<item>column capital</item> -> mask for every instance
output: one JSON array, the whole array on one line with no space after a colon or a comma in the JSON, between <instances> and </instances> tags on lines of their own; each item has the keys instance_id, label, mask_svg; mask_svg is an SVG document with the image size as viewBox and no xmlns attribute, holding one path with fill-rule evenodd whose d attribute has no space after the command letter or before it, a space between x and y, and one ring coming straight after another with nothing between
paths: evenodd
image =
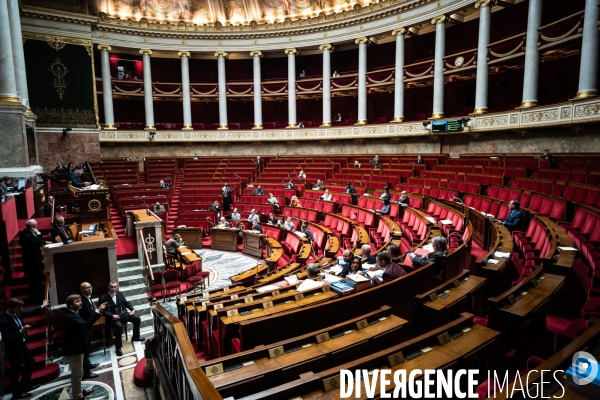
<instances>
[{"instance_id":1,"label":"column capital","mask_svg":"<svg viewBox=\"0 0 600 400\"><path fill-rule=\"evenodd\" d=\"M475 4L475 8L482 8L488 6L493 6L497 4L497 0L477 0Z\"/></svg>"},{"instance_id":2,"label":"column capital","mask_svg":"<svg viewBox=\"0 0 600 400\"><path fill-rule=\"evenodd\" d=\"M191 55L189 51L184 51L182 50L177 53L180 58L186 56L184 57L191 58Z\"/></svg>"},{"instance_id":3,"label":"column capital","mask_svg":"<svg viewBox=\"0 0 600 400\"><path fill-rule=\"evenodd\" d=\"M334 47L330 44L323 44L319 46L319 49L320 51L329 50L330 52L334 50Z\"/></svg>"},{"instance_id":4,"label":"column capital","mask_svg":"<svg viewBox=\"0 0 600 400\"><path fill-rule=\"evenodd\" d=\"M439 16L435 17L431 20L431 24L435 25L439 23L445 23L449 21L449 18L444 15Z\"/></svg>"},{"instance_id":5,"label":"column capital","mask_svg":"<svg viewBox=\"0 0 600 400\"><path fill-rule=\"evenodd\" d=\"M110 52L111 50L111 46L109 45L104 45L100 44L99 46L98 44L98 49L102 51L104 50Z\"/></svg>"},{"instance_id":6,"label":"column capital","mask_svg":"<svg viewBox=\"0 0 600 400\"><path fill-rule=\"evenodd\" d=\"M398 28L392 31L392 36L403 35L408 35L409 33L408 29L401 27L403 28Z\"/></svg>"},{"instance_id":7,"label":"column capital","mask_svg":"<svg viewBox=\"0 0 600 400\"><path fill-rule=\"evenodd\" d=\"M260 51L256 50L252 51L250 53L251 58L252 57L262 57L263 55L264 54Z\"/></svg>"},{"instance_id":8,"label":"column capital","mask_svg":"<svg viewBox=\"0 0 600 400\"><path fill-rule=\"evenodd\" d=\"M145 55L146 54L150 56L152 55L152 51L149 49L140 49L139 52L139 54Z\"/></svg>"},{"instance_id":9,"label":"column capital","mask_svg":"<svg viewBox=\"0 0 600 400\"><path fill-rule=\"evenodd\" d=\"M289 49L285 49L285 54L289 55L290 54L298 55L300 53L294 48L287 48Z\"/></svg>"},{"instance_id":10,"label":"column capital","mask_svg":"<svg viewBox=\"0 0 600 400\"><path fill-rule=\"evenodd\" d=\"M360 37L355 40L355 44L357 44L368 43L369 39L365 37Z\"/></svg>"},{"instance_id":11,"label":"column capital","mask_svg":"<svg viewBox=\"0 0 600 400\"><path fill-rule=\"evenodd\" d=\"M214 55L215 57L220 58L218 57L228 58L228 53L221 51L217 51L219 52L215 52Z\"/></svg>"}]
</instances>

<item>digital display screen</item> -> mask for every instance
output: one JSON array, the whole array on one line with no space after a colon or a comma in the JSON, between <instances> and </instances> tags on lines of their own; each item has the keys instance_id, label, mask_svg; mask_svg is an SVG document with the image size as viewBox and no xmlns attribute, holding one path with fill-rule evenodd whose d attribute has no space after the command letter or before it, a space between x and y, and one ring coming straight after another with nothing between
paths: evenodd
<instances>
[{"instance_id":1,"label":"digital display screen","mask_svg":"<svg viewBox=\"0 0 600 400\"><path fill-rule=\"evenodd\" d=\"M438 121L432 121L432 133L440 132L444 132L463 131L463 125L462 120L442 120Z\"/></svg>"}]
</instances>

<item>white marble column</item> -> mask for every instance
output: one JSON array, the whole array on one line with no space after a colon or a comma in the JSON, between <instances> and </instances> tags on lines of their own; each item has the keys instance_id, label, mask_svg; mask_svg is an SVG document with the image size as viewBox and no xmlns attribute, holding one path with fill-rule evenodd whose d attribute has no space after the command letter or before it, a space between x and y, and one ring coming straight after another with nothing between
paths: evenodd
<instances>
[{"instance_id":1,"label":"white marble column","mask_svg":"<svg viewBox=\"0 0 600 400\"><path fill-rule=\"evenodd\" d=\"M540 53L538 47L538 29L541 24L542 5L543 0L529 0L528 21L526 37L525 59L524 72L523 94L521 108L526 108L538 105L537 95L538 95L539 66L540 60Z\"/></svg>"},{"instance_id":2,"label":"white marble column","mask_svg":"<svg viewBox=\"0 0 600 400\"><path fill-rule=\"evenodd\" d=\"M101 68L103 92L104 118L104 130L115 130L113 101L112 92L112 86L110 68L109 53L111 50L111 46L105 45L98 45L98 49L100 50Z\"/></svg>"},{"instance_id":3,"label":"white marble column","mask_svg":"<svg viewBox=\"0 0 600 400\"><path fill-rule=\"evenodd\" d=\"M190 81L189 76L189 59L191 56L190 52L186 51L179 51L178 55L181 59L182 81L182 89L183 111L183 126L182 130L187 131L193 130L192 124L191 109Z\"/></svg>"},{"instance_id":4,"label":"white marble column","mask_svg":"<svg viewBox=\"0 0 600 400\"><path fill-rule=\"evenodd\" d=\"M477 59L476 82L476 87L475 108L472 114L483 114L487 112L488 108L488 83L489 79L488 52L488 47L490 38L491 16L491 8L494 3L494 0L478 0L475 4L475 8L480 8L479 29Z\"/></svg>"},{"instance_id":5,"label":"white marble column","mask_svg":"<svg viewBox=\"0 0 600 400\"><path fill-rule=\"evenodd\" d=\"M327 127L331 126L331 67L330 54L333 50L333 46L329 44L322 44L319 48L323 53L323 60L322 91L323 95L322 104L323 109L322 122L321 127Z\"/></svg>"},{"instance_id":6,"label":"white marble column","mask_svg":"<svg viewBox=\"0 0 600 400\"><path fill-rule=\"evenodd\" d=\"M395 71L395 80L394 103L394 117L391 122L403 122L404 102L404 74L405 52L405 37L408 32L405 28L400 28L393 31L392 35L396 37Z\"/></svg>"},{"instance_id":7,"label":"white marble column","mask_svg":"<svg viewBox=\"0 0 600 400\"><path fill-rule=\"evenodd\" d=\"M14 65L17 93L20 98L22 103L27 109L30 114L31 110L29 106L29 99L27 83L26 70L24 56L21 26L19 7L18 0L8 0L8 10Z\"/></svg>"},{"instance_id":8,"label":"white marble column","mask_svg":"<svg viewBox=\"0 0 600 400\"><path fill-rule=\"evenodd\" d=\"M358 78L358 115L356 125L362 125L367 123L367 87L366 83L367 67L367 47L368 39L365 37L355 39L355 43L359 46Z\"/></svg>"},{"instance_id":9,"label":"white marble column","mask_svg":"<svg viewBox=\"0 0 600 400\"><path fill-rule=\"evenodd\" d=\"M154 119L153 104L153 99L152 80L151 71L150 56L152 55L152 51L148 49L142 49L138 52L143 55L143 69L144 91L145 115L146 125L144 129L147 130L156 130Z\"/></svg>"},{"instance_id":10,"label":"white marble column","mask_svg":"<svg viewBox=\"0 0 600 400\"><path fill-rule=\"evenodd\" d=\"M288 57L288 124L287 128L297 128L296 103L296 78L295 61L295 57L298 53L297 49L291 48L284 50Z\"/></svg>"},{"instance_id":11,"label":"white marble column","mask_svg":"<svg viewBox=\"0 0 600 400\"><path fill-rule=\"evenodd\" d=\"M261 73L261 63L260 59L263 55L261 51L251 51L250 55L253 59L253 84L254 120L254 125L252 129L263 129L262 120L262 96Z\"/></svg>"},{"instance_id":12,"label":"white marble column","mask_svg":"<svg viewBox=\"0 0 600 400\"><path fill-rule=\"evenodd\" d=\"M226 77L225 60L228 56L228 53L224 52L216 52L215 55L218 60L218 84L219 106L219 130L228 130L227 104L226 91L227 91L226 84Z\"/></svg>"},{"instance_id":13,"label":"white marble column","mask_svg":"<svg viewBox=\"0 0 600 400\"><path fill-rule=\"evenodd\" d=\"M431 23L435 25L436 30L435 45L434 76L433 99L433 112L431 118L432 119L444 118L444 66L445 44L445 25L447 20L446 16L443 15L432 19Z\"/></svg>"},{"instance_id":14,"label":"white marble column","mask_svg":"<svg viewBox=\"0 0 600 400\"><path fill-rule=\"evenodd\" d=\"M583 31L581 56L579 81L577 94L575 98L578 99L598 96L598 84L597 80L598 66L598 36L599 36L597 24L599 16L598 0L586 0Z\"/></svg>"},{"instance_id":15,"label":"white marble column","mask_svg":"<svg viewBox=\"0 0 600 400\"><path fill-rule=\"evenodd\" d=\"M15 80L15 71L14 67L11 35L9 22L8 5L6 1L0 1L0 104L20 104L21 102L17 94L17 88Z\"/></svg>"}]
</instances>

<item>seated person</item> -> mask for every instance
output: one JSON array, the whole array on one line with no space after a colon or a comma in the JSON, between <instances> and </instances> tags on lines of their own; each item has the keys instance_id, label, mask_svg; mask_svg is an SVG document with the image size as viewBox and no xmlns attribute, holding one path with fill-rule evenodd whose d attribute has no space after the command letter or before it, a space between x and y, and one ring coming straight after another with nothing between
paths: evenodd
<instances>
[{"instance_id":1,"label":"seated person","mask_svg":"<svg viewBox=\"0 0 600 400\"><path fill-rule=\"evenodd\" d=\"M69 243L73 242L73 237L72 239L70 230L64 227L65 223L64 217L58 215L55 216L53 226L50 235L52 242L57 243L61 243L59 242L65 243L69 242Z\"/></svg>"},{"instance_id":2,"label":"seated person","mask_svg":"<svg viewBox=\"0 0 600 400\"><path fill-rule=\"evenodd\" d=\"M355 160L354 163L354 168L361 168L361 164L357 161L359 160Z\"/></svg>"},{"instance_id":3,"label":"seated person","mask_svg":"<svg viewBox=\"0 0 600 400\"><path fill-rule=\"evenodd\" d=\"M372 278L372 284L376 286L382 283L386 283L396 279L402 276L406 275L406 271L399 265L391 261L390 255L386 252L382 252L377 254L377 265L376 269L370 269L373 270L379 270L381 273L381 280L378 275L377 275Z\"/></svg>"},{"instance_id":4,"label":"seated person","mask_svg":"<svg viewBox=\"0 0 600 400\"><path fill-rule=\"evenodd\" d=\"M410 203L409 198L406 191L402 191L401 194L401 195L398 199L397 203L401 205L407 205L407 207Z\"/></svg>"},{"instance_id":5,"label":"seated person","mask_svg":"<svg viewBox=\"0 0 600 400\"><path fill-rule=\"evenodd\" d=\"M218 228L228 228L230 227L229 223L225 220L225 217L220 217L219 221L217 225Z\"/></svg>"},{"instance_id":6,"label":"seated person","mask_svg":"<svg viewBox=\"0 0 600 400\"><path fill-rule=\"evenodd\" d=\"M374 164L374 167L372 168L379 169L381 168L381 161L378 156L379 155L375 155L374 159L373 159L369 162Z\"/></svg>"},{"instance_id":7,"label":"seated person","mask_svg":"<svg viewBox=\"0 0 600 400\"><path fill-rule=\"evenodd\" d=\"M338 113L334 120L336 122L341 122L342 120L342 118L341 113Z\"/></svg>"},{"instance_id":8,"label":"seated person","mask_svg":"<svg viewBox=\"0 0 600 400\"><path fill-rule=\"evenodd\" d=\"M320 179L319 178L315 184L314 184L312 189L315 190L323 190L325 189L325 185L323 181Z\"/></svg>"},{"instance_id":9,"label":"seated person","mask_svg":"<svg viewBox=\"0 0 600 400\"><path fill-rule=\"evenodd\" d=\"M293 232L297 229L295 229L295 225L292 220L291 216L288 216L282 228L291 232Z\"/></svg>"},{"instance_id":10,"label":"seated person","mask_svg":"<svg viewBox=\"0 0 600 400\"><path fill-rule=\"evenodd\" d=\"M313 279L318 277L320 272L319 268L317 264L312 263L307 266L307 279Z\"/></svg>"},{"instance_id":11,"label":"seated person","mask_svg":"<svg viewBox=\"0 0 600 400\"><path fill-rule=\"evenodd\" d=\"M361 258L357 256L353 257L350 263L349 272L348 270L348 275L355 274L357 274L366 275L367 278L371 278L368 275L364 274L362 274L366 271L362 266Z\"/></svg>"},{"instance_id":12,"label":"seated person","mask_svg":"<svg viewBox=\"0 0 600 400\"><path fill-rule=\"evenodd\" d=\"M159 203L161 202L156 202L156 204L154 206L154 212L157 213L164 213L165 211L165 210L164 206Z\"/></svg>"},{"instance_id":13,"label":"seated person","mask_svg":"<svg viewBox=\"0 0 600 400\"><path fill-rule=\"evenodd\" d=\"M177 250L183 243L181 236L179 234L175 234L166 242L165 246L167 254L174 256L177 256Z\"/></svg>"},{"instance_id":14,"label":"seated person","mask_svg":"<svg viewBox=\"0 0 600 400\"><path fill-rule=\"evenodd\" d=\"M275 197L274 197L272 193L269 193L267 201L270 204L276 207L277 208L279 208L278 199Z\"/></svg>"},{"instance_id":15,"label":"seated person","mask_svg":"<svg viewBox=\"0 0 600 400\"><path fill-rule=\"evenodd\" d=\"M352 183L348 182L346 184L345 193L350 194L356 194L356 190L355 189L351 184Z\"/></svg>"},{"instance_id":16,"label":"seated person","mask_svg":"<svg viewBox=\"0 0 600 400\"><path fill-rule=\"evenodd\" d=\"M522 221L522 213L520 210L520 202L517 200L510 200L509 207L510 211L506 218L502 222L505 227L511 232L516 229L521 227Z\"/></svg>"},{"instance_id":17,"label":"seated person","mask_svg":"<svg viewBox=\"0 0 600 400\"><path fill-rule=\"evenodd\" d=\"M421 155L418 155L416 163L419 164L424 164L424 160Z\"/></svg>"},{"instance_id":18,"label":"seated person","mask_svg":"<svg viewBox=\"0 0 600 400\"><path fill-rule=\"evenodd\" d=\"M320 199L327 201L332 201L332 195L327 188L324 193L320 197Z\"/></svg>"},{"instance_id":19,"label":"seated person","mask_svg":"<svg viewBox=\"0 0 600 400\"><path fill-rule=\"evenodd\" d=\"M299 77L306 77L306 73L305 70L302 70L299 75Z\"/></svg>"},{"instance_id":20,"label":"seated person","mask_svg":"<svg viewBox=\"0 0 600 400\"><path fill-rule=\"evenodd\" d=\"M221 209L219 204L218 201L214 201L213 204L212 203L210 207L209 205L208 211L212 211L217 212L217 218L218 216L219 218Z\"/></svg>"},{"instance_id":21,"label":"seated person","mask_svg":"<svg viewBox=\"0 0 600 400\"><path fill-rule=\"evenodd\" d=\"M285 223L285 217L283 216L281 216L277 224L280 228L284 228L283 227Z\"/></svg>"},{"instance_id":22,"label":"seated person","mask_svg":"<svg viewBox=\"0 0 600 400\"><path fill-rule=\"evenodd\" d=\"M305 128L305 127L302 121L299 121L297 125L298 128Z\"/></svg>"},{"instance_id":23,"label":"seated person","mask_svg":"<svg viewBox=\"0 0 600 400\"><path fill-rule=\"evenodd\" d=\"M261 195L261 196L265 194L264 189L260 186L262 185L258 185L257 188L254 189L252 193L252 195Z\"/></svg>"},{"instance_id":24,"label":"seated person","mask_svg":"<svg viewBox=\"0 0 600 400\"><path fill-rule=\"evenodd\" d=\"M541 160L545 160L550 162L551 166L555 160L553 156L552 157L551 152L549 149L545 149L541 158Z\"/></svg>"},{"instance_id":25,"label":"seated person","mask_svg":"<svg viewBox=\"0 0 600 400\"><path fill-rule=\"evenodd\" d=\"M231 220L235 221L241 218L241 215L239 213L237 208L234 208L234 209L231 215Z\"/></svg>"},{"instance_id":26,"label":"seated person","mask_svg":"<svg viewBox=\"0 0 600 400\"><path fill-rule=\"evenodd\" d=\"M252 209L250 214L247 219L249 223L252 223L259 220L260 219L258 214L257 214L255 209Z\"/></svg>"},{"instance_id":27,"label":"seated person","mask_svg":"<svg viewBox=\"0 0 600 400\"><path fill-rule=\"evenodd\" d=\"M338 77L341 75L336 71L334 71L332 77Z\"/></svg>"},{"instance_id":28,"label":"seated person","mask_svg":"<svg viewBox=\"0 0 600 400\"><path fill-rule=\"evenodd\" d=\"M294 189L295 187L295 186L292 179L291 178L287 184L286 182L285 189Z\"/></svg>"},{"instance_id":29,"label":"seated person","mask_svg":"<svg viewBox=\"0 0 600 400\"><path fill-rule=\"evenodd\" d=\"M61 162L57 162L57 166L54 171L59 172L64 172L68 171L68 167L63 165L62 164Z\"/></svg>"},{"instance_id":30,"label":"seated person","mask_svg":"<svg viewBox=\"0 0 600 400\"><path fill-rule=\"evenodd\" d=\"M292 196L290 201L290 205L294 207L301 207L301 204L298 198L294 195L295 196Z\"/></svg>"},{"instance_id":31,"label":"seated person","mask_svg":"<svg viewBox=\"0 0 600 400\"><path fill-rule=\"evenodd\" d=\"M383 188L382 191L383 192L379 195L379 199L384 200L382 201L387 201L391 200L391 196L389 192L388 188Z\"/></svg>"},{"instance_id":32,"label":"seated person","mask_svg":"<svg viewBox=\"0 0 600 400\"><path fill-rule=\"evenodd\" d=\"M376 210L374 211L382 215L389 215L391 207L390 204L391 203L387 200L385 200L383 205L381 209L380 210Z\"/></svg>"},{"instance_id":33,"label":"seated person","mask_svg":"<svg viewBox=\"0 0 600 400\"><path fill-rule=\"evenodd\" d=\"M342 256L338 257L336 265L341 266L342 266L342 270L338 273L337 274L332 271L328 272L331 274L335 274L333 275L344 277L349 273L350 269L350 263L354 257L351 251L352 250L347 249L345 251L344 249Z\"/></svg>"},{"instance_id":34,"label":"seated person","mask_svg":"<svg viewBox=\"0 0 600 400\"><path fill-rule=\"evenodd\" d=\"M441 236L437 236L432 239L433 250L434 251L422 256L418 256L413 253L409 252L406 254L412 261L413 266L417 267L421 267L431 262L434 262L434 271L435 275L439 275L442 269L443 265L443 257L445 253L447 246L446 238Z\"/></svg>"},{"instance_id":35,"label":"seated person","mask_svg":"<svg viewBox=\"0 0 600 400\"><path fill-rule=\"evenodd\" d=\"M298 175L298 179L306 179L306 175L304 171L303 172L303 168L299 173Z\"/></svg>"},{"instance_id":36,"label":"seated person","mask_svg":"<svg viewBox=\"0 0 600 400\"><path fill-rule=\"evenodd\" d=\"M273 213L270 213L268 217L267 222L269 224L276 225L278 224L278 220L274 215Z\"/></svg>"},{"instance_id":37,"label":"seated person","mask_svg":"<svg viewBox=\"0 0 600 400\"><path fill-rule=\"evenodd\" d=\"M164 181L165 180L161 180L160 179L158 188L161 189L169 189L169 184Z\"/></svg>"},{"instance_id":38,"label":"seated person","mask_svg":"<svg viewBox=\"0 0 600 400\"><path fill-rule=\"evenodd\" d=\"M372 249L371 245L369 244L365 244L361 246L361 247L359 256L362 262L368 264L375 264L376 262L376 256L371 255Z\"/></svg>"},{"instance_id":39,"label":"seated person","mask_svg":"<svg viewBox=\"0 0 600 400\"><path fill-rule=\"evenodd\" d=\"M262 234L263 232L261 225L260 225L258 220L257 220L252 223L252 227L251 230L256 231Z\"/></svg>"},{"instance_id":40,"label":"seated person","mask_svg":"<svg viewBox=\"0 0 600 400\"><path fill-rule=\"evenodd\" d=\"M389 244L387 247L388 254L389 254L392 260L392 261L397 263L400 262L400 250L398 246L394 244Z\"/></svg>"},{"instance_id":41,"label":"seated person","mask_svg":"<svg viewBox=\"0 0 600 400\"><path fill-rule=\"evenodd\" d=\"M75 167L74 171L70 172L68 176L68 179L73 187L81 189L88 186L92 183L90 182L86 182L82 181L81 176L83 174L83 170L80 166L76 166L78 167Z\"/></svg>"},{"instance_id":42,"label":"seated person","mask_svg":"<svg viewBox=\"0 0 600 400\"><path fill-rule=\"evenodd\" d=\"M312 233L309 229L309 226L307 222L303 222L301 225L300 232L303 233L310 244L314 241L314 237Z\"/></svg>"}]
</instances>

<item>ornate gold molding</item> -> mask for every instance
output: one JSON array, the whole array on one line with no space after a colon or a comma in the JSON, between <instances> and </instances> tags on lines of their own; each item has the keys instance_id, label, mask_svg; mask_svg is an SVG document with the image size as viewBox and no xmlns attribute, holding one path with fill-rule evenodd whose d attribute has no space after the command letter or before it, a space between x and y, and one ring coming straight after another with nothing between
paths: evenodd
<instances>
[{"instance_id":1,"label":"ornate gold molding","mask_svg":"<svg viewBox=\"0 0 600 400\"><path fill-rule=\"evenodd\" d=\"M292 54L297 55L300 53L294 48L286 48L288 49L284 49L286 50L284 51L286 55Z\"/></svg>"},{"instance_id":2,"label":"ornate gold molding","mask_svg":"<svg viewBox=\"0 0 600 400\"><path fill-rule=\"evenodd\" d=\"M475 8L482 8L488 6L493 6L497 4L497 0L477 0L475 4Z\"/></svg>"},{"instance_id":3,"label":"ornate gold molding","mask_svg":"<svg viewBox=\"0 0 600 400\"><path fill-rule=\"evenodd\" d=\"M101 51L106 51L110 52L112 49L110 45L106 45L100 44L97 48Z\"/></svg>"},{"instance_id":4,"label":"ornate gold molding","mask_svg":"<svg viewBox=\"0 0 600 400\"><path fill-rule=\"evenodd\" d=\"M436 17L431 20L431 24L435 25L439 23L444 23L448 22L448 18L444 15L443 15Z\"/></svg>"},{"instance_id":5,"label":"ornate gold molding","mask_svg":"<svg viewBox=\"0 0 600 400\"><path fill-rule=\"evenodd\" d=\"M93 110L63 109L49 108L34 108L33 111L37 116L36 127L58 127L62 128L66 127L79 128L97 128L95 118L95 114Z\"/></svg>"},{"instance_id":6,"label":"ornate gold molding","mask_svg":"<svg viewBox=\"0 0 600 400\"><path fill-rule=\"evenodd\" d=\"M392 36L403 35L407 35L409 31L406 29L402 27L403 28L398 28L393 30L392 32Z\"/></svg>"},{"instance_id":7,"label":"ornate gold molding","mask_svg":"<svg viewBox=\"0 0 600 400\"><path fill-rule=\"evenodd\" d=\"M355 40L355 44L369 43L369 39L365 37L360 37Z\"/></svg>"},{"instance_id":8,"label":"ornate gold molding","mask_svg":"<svg viewBox=\"0 0 600 400\"><path fill-rule=\"evenodd\" d=\"M221 57L226 58L224 59L228 58L228 53L220 51L214 53L214 56L218 58ZM220 127L219 129L221 129Z\"/></svg>"},{"instance_id":9,"label":"ornate gold molding","mask_svg":"<svg viewBox=\"0 0 600 400\"><path fill-rule=\"evenodd\" d=\"M152 50L148 49L140 49L139 52L139 54L145 55L146 54L150 56L154 53L152 53Z\"/></svg>"},{"instance_id":10,"label":"ornate gold molding","mask_svg":"<svg viewBox=\"0 0 600 400\"><path fill-rule=\"evenodd\" d=\"M189 51L180 51L177 53L180 58L184 56L188 58L191 58L191 55Z\"/></svg>"},{"instance_id":11,"label":"ornate gold molding","mask_svg":"<svg viewBox=\"0 0 600 400\"><path fill-rule=\"evenodd\" d=\"M334 48L331 44L323 44L319 46L319 50L321 51L328 50L331 52L335 49Z\"/></svg>"},{"instance_id":12,"label":"ornate gold molding","mask_svg":"<svg viewBox=\"0 0 600 400\"><path fill-rule=\"evenodd\" d=\"M255 51L251 51L250 54L251 57L262 57L263 55L264 54L260 51L256 50Z\"/></svg>"},{"instance_id":13,"label":"ornate gold molding","mask_svg":"<svg viewBox=\"0 0 600 400\"><path fill-rule=\"evenodd\" d=\"M22 32L22 36L24 41L29 39L33 40L46 41L49 45L57 50L57 51L64 47L67 44L84 46L86 50L91 57L93 45L91 39L83 39L73 38L55 35L49 35L37 33L27 32Z\"/></svg>"}]
</instances>

